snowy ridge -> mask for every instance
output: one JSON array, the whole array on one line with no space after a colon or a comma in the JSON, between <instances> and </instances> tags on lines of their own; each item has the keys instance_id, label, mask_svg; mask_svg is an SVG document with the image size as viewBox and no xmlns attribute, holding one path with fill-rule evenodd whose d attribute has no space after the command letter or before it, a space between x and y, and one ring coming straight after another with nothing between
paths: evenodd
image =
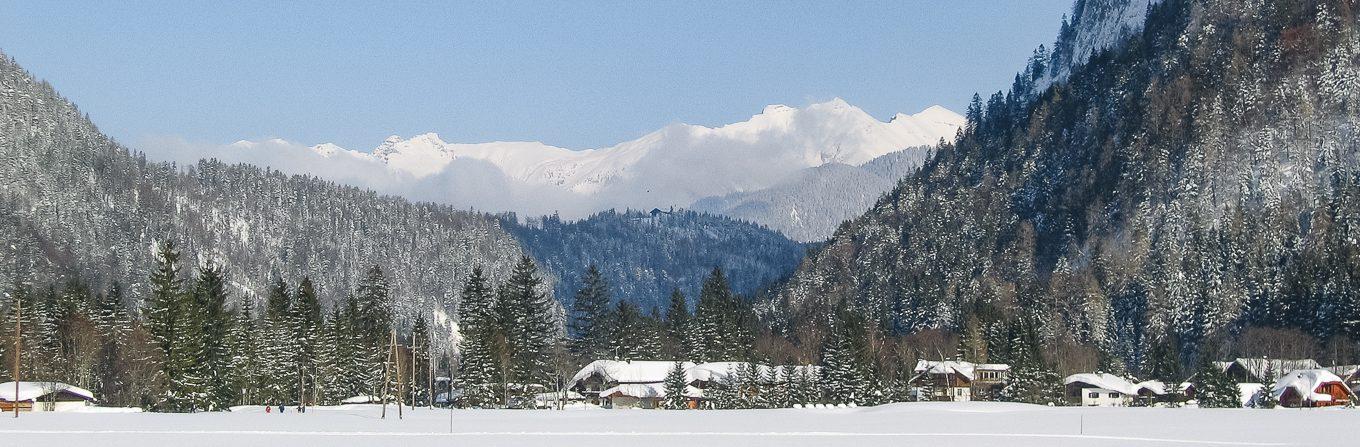
<instances>
[{"instance_id":1,"label":"snowy ridge","mask_svg":"<svg viewBox=\"0 0 1360 447\"><path fill-rule=\"evenodd\" d=\"M497 211L511 211L533 215L557 212L567 218L580 218L600 209L617 208L687 207L702 198L769 188L803 170L831 164L857 166L910 147L932 146L942 139L951 140L965 119L942 106L933 106L914 114L898 114L883 122L840 98L799 108L772 104L745 121L714 127L675 123L630 141L603 148L572 150L537 142L449 143L433 132L409 137L391 136L370 152L351 150L329 143L309 147L309 152L327 162L380 163L390 178L429 182L433 185L391 187L396 193L418 190L419 200L430 200ZM470 199L457 189L459 183L441 177L467 178L471 176L493 176L482 183L504 185L505 194L495 198ZM239 141L229 148L285 147L286 141L267 140L260 142ZM323 177L343 177L317 165L306 172Z\"/></svg>"}]
</instances>

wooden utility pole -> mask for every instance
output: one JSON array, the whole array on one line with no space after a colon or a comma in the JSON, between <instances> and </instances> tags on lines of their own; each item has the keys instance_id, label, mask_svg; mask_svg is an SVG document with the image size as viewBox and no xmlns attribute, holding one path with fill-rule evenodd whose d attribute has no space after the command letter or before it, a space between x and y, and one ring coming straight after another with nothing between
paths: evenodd
<instances>
[{"instance_id":1,"label":"wooden utility pole","mask_svg":"<svg viewBox=\"0 0 1360 447\"><path fill-rule=\"evenodd\" d=\"M385 418L387 406L388 392L390 381L390 365L392 360L394 337L395 331L389 341L389 348L384 363L384 368L382 394L380 398L382 401L382 407L381 418Z\"/></svg>"},{"instance_id":2,"label":"wooden utility pole","mask_svg":"<svg viewBox=\"0 0 1360 447\"><path fill-rule=\"evenodd\" d=\"M427 402L430 409L434 409L434 392L433 387L435 371L435 368L432 356L432 352L427 354L428 371L427 374Z\"/></svg>"},{"instance_id":3,"label":"wooden utility pole","mask_svg":"<svg viewBox=\"0 0 1360 447\"><path fill-rule=\"evenodd\" d=\"M413 338L412 343L410 366L410 374L409 379L410 383L407 389L407 394L411 400L410 405L413 410L417 401L416 396L416 391L414 387L416 376L416 371L415 344Z\"/></svg>"},{"instance_id":4,"label":"wooden utility pole","mask_svg":"<svg viewBox=\"0 0 1360 447\"><path fill-rule=\"evenodd\" d=\"M394 371L398 382L395 390L396 396L396 401L399 419L403 418L402 399L403 389L402 368L400 364L400 358L397 346L396 332L393 329L390 334L389 343L389 347L386 359L384 363L384 375L383 392L381 397L383 404L382 409L381 418L385 418L392 375Z\"/></svg>"},{"instance_id":5,"label":"wooden utility pole","mask_svg":"<svg viewBox=\"0 0 1360 447\"><path fill-rule=\"evenodd\" d=\"M15 304L15 350L14 354L15 358L14 363L13 379L15 383L15 393L13 402L14 418L19 418L20 371L22 352L21 336L22 314L22 298L16 295Z\"/></svg>"},{"instance_id":6,"label":"wooden utility pole","mask_svg":"<svg viewBox=\"0 0 1360 447\"><path fill-rule=\"evenodd\" d=\"M392 349L395 360L395 369L397 377L397 407L399 419L403 419L403 404L404 398L402 397L404 393L405 381L403 378L400 353L397 342L396 333L394 329L391 333Z\"/></svg>"}]
</instances>

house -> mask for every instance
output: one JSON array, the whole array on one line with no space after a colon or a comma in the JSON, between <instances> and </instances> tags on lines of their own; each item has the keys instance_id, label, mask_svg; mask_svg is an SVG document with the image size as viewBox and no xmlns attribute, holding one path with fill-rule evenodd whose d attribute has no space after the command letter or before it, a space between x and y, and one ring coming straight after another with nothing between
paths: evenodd
<instances>
[{"instance_id":1,"label":"house","mask_svg":"<svg viewBox=\"0 0 1360 447\"><path fill-rule=\"evenodd\" d=\"M1216 365L1221 365L1223 372L1234 381L1240 383L1264 383L1272 381L1277 377L1282 376L1292 371L1300 370L1321 369L1319 363L1311 359L1296 359L1238 358L1226 363L1216 362Z\"/></svg>"},{"instance_id":2,"label":"house","mask_svg":"<svg viewBox=\"0 0 1360 447\"><path fill-rule=\"evenodd\" d=\"M73 411L85 407L92 406L96 401L92 392L88 390L64 383L58 382L18 382L16 391L16 383L11 381L0 384L0 411L14 411L16 405L20 411Z\"/></svg>"},{"instance_id":3,"label":"house","mask_svg":"<svg viewBox=\"0 0 1360 447\"><path fill-rule=\"evenodd\" d=\"M667 375L675 365L675 361L634 361L596 360L582 368L571 380L569 389L578 393L588 402L610 408L656 408L664 398L664 381ZM687 371L696 365L691 362L682 362L681 366Z\"/></svg>"},{"instance_id":4,"label":"house","mask_svg":"<svg viewBox=\"0 0 1360 447\"><path fill-rule=\"evenodd\" d=\"M1345 405L1352 403L1356 396L1340 377L1325 369L1303 369L1289 372L1276 380L1271 390L1280 405L1286 407L1319 407Z\"/></svg>"},{"instance_id":5,"label":"house","mask_svg":"<svg viewBox=\"0 0 1360 447\"><path fill-rule=\"evenodd\" d=\"M1158 396L1165 395L1165 385L1158 381L1152 380L1134 383L1122 377L1104 373L1083 373L1069 376L1064 379L1064 393L1070 403L1086 406L1121 407L1132 405L1135 398L1143 397L1149 399L1154 399Z\"/></svg>"},{"instance_id":6,"label":"house","mask_svg":"<svg viewBox=\"0 0 1360 447\"><path fill-rule=\"evenodd\" d=\"M1009 364L982 364L960 361L937 361L919 360L914 369L915 374L910 381L915 395L921 400L952 401L969 401L975 397L994 396L998 395L1004 386L1009 374Z\"/></svg>"}]
</instances>

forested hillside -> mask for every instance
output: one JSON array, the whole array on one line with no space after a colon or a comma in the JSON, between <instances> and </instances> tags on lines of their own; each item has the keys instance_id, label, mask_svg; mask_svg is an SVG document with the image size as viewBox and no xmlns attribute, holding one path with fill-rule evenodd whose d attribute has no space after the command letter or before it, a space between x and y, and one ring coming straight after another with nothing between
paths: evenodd
<instances>
[{"instance_id":1,"label":"forested hillside","mask_svg":"<svg viewBox=\"0 0 1360 447\"><path fill-rule=\"evenodd\" d=\"M612 296L638 304L645 311L666 307L672 291L677 288L688 297L696 297L702 281L716 266L726 271L735 292L749 295L770 282L784 278L794 269L805 254L805 246L761 226L720 216L686 210L660 211L654 216L645 212L609 210L579 221L565 222L552 215L520 225L512 214L504 216L505 227L511 231L541 266L556 275L555 294L566 305L583 284L582 280L589 266L594 265L610 283Z\"/></svg>"},{"instance_id":2,"label":"forested hillside","mask_svg":"<svg viewBox=\"0 0 1360 447\"><path fill-rule=\"evenodd\" d=\"M105 136L75 106L0 53L0 202L0 283L60 284L67 279L79 279L100 291L116 280L124 286L125 305L134 312L148 296L148 275L158 244L173 240L186 254L189 268L213 260L223 271L234 303L244 298L262 302L267 285L280 278L292 283L308 275L326 303L343 298L372 266L380 266L388 273L399 323L417 315L452 314L457 291L474 266L482 265L496 279L507 273L521 253L514 239L493 218L434 205L413 203L304 176L288 176L267 168L203 161L188 168L150 161Z\"/></svg>"},{"instance_id":3,"label":"forested hillside","mask_svg":"<svg viewBox=\"0 0 1360 447\"><path fill-rule=\"evenodd\" d=\"M1143 29L1071 70L1071 75L1030 97L1035 81L1049 76L1049 62L1041 51L1010 92L973 101L966 130L956 143L941 145L931 159L863 216L843 225L830 242L803 264L772 307L765 317L787 332L819 319L843 300L894 334L907 334L938 327L961 335L967 356L986 361L988 350L1007 344L1007 327L1032 329L1046 347L1047 360L1064 370L1123 370L1173 377L1167 370L1224 355L1298 355L1339 362L1356 362L1353 341L1360 337L1360 159L1360 37L1354 0L1164 0L1149 8ZM1063 39L1081 39L1066 25Z\"/></svg>"}]
</instances>

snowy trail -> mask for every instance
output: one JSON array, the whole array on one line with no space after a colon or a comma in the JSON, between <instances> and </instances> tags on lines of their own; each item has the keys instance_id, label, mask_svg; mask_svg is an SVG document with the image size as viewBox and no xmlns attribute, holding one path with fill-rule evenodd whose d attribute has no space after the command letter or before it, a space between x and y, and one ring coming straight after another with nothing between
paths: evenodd
<instances>
[{"instance_id":1,"label":"snowy trail","mask_svg":"<svg viewBox=\"0 0 1360 447\"><path fill-rule=\"evenodd\" d=\"M953 447L1042 446L1211 446L1356 445L1351 433L1336 428L1360 424L1360 410L1231 410L1116 408L1055 408L1018 404L972 402L899 404L867 408L712 411L582 410L554 411L406 409L404 418L379 419L380 407L364 405L312 409L306 413L266 414L259 406L228 413L172 414L25 414L19 420L0 416L0 439L15 440L15 444L87 445L93 438L102 447L161 445L222 446L296 445L433 446L565 446L644 443L649 447L684 446L688 447L847 446L864 447L912 445L933 445Z\"/></svg>"}]
</instances>

